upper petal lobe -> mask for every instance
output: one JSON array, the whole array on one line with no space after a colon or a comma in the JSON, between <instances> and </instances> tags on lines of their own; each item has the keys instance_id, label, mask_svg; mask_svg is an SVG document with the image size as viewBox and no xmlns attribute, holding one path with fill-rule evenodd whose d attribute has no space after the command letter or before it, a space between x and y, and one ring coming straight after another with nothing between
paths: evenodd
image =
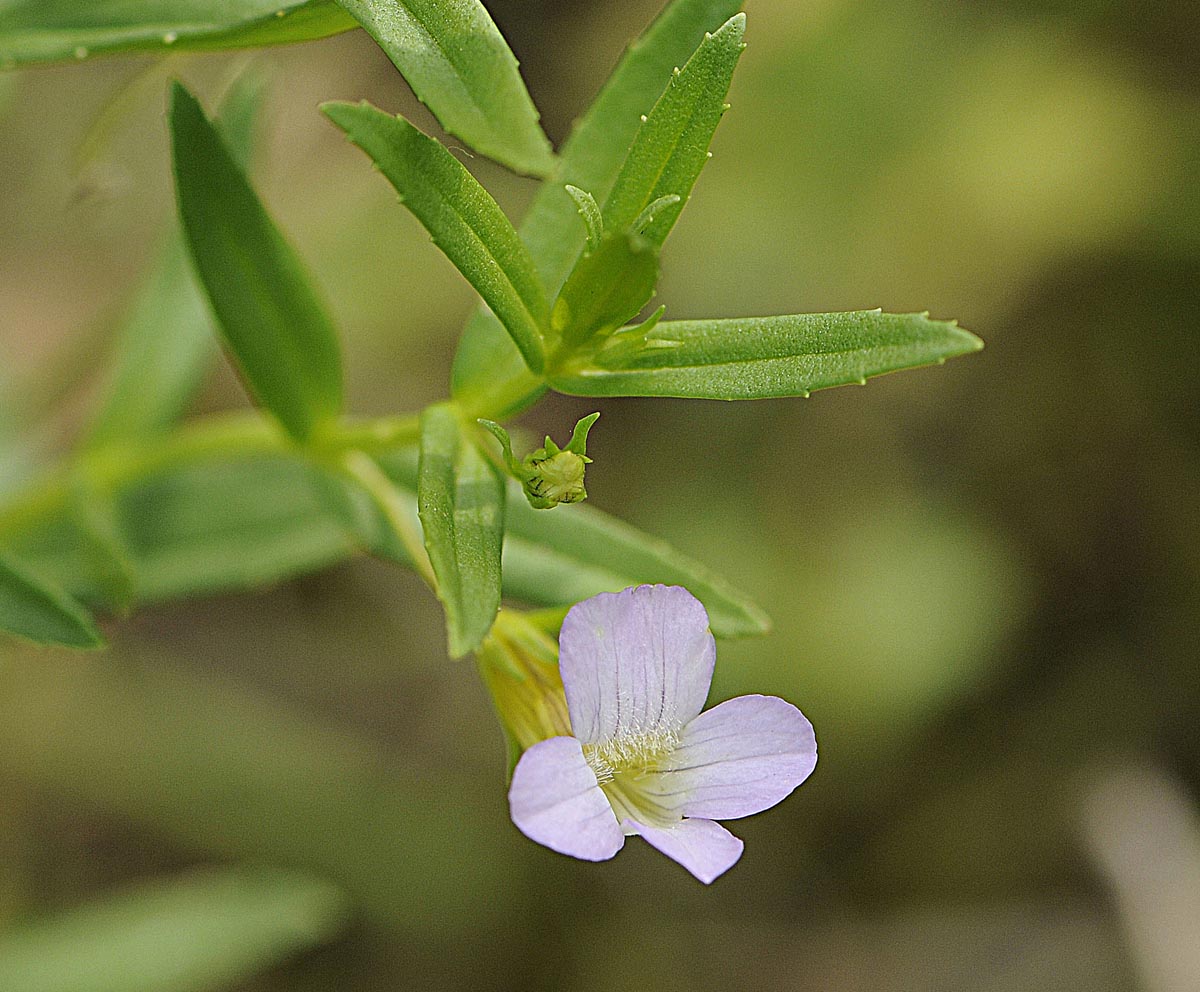
<instances>
[{"instance_id":1,"label":"upper petal lobe","mask_svg":"<svg viewBox=\"0 0 1200 992\"><path fill-rule=\"evenodd\" d=\"M684 588L658 585L636 587L613 594L599 594L574 606L565 617L560 638L560 666L574 733L581 740L589 744L611 739L624 732L645 733L664 728L680 728L700 712L710 687L715 659L715 646L704 607Z\"/></svg>"}]
</instances>

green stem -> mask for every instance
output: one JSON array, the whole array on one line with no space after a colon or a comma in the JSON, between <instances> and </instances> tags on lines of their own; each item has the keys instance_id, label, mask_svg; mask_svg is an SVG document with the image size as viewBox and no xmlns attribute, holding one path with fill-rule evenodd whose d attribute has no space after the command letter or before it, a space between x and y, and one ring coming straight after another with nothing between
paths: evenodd
<instances>
[{"instance_id":1,"label":"green stem","mask_svg":"<svg viewBox=\"0 0 1200 992\"><path fill-rule=\"evenodd\" d=\"M371 497L406 550L416 571L436 595L438 588L437 580L425 547L423 537L403 502L399 499L395 486L372 457L360 450L350 450L342 456L341 465L346 472L356 480Z\"/></svg>"},{"instance_id":2,"label":"green stem","mask_svg":"<svg viewBox=\"0 0 1200 992\"><path fill-rule=\"evenodd\" d=\"M480 418L498 421L511 419L538 401L548 390L543 378L527 371L518 376L489 385L484 389L476 389L455 397L456 401L469 421Z\"/></svg>"},{"instance_id":3,"label":"green stem","mask_svg":"<svg viewBox=\"0 0 1200 992\"><path fill-rule=\"evenodd\" d=\"M208 456L250 457L273 454L296 454L302 451L270 420L255 412L213 415L193 421L170 434L140 444L114 445L80 452L54 469L0 509L0 540L61 511L70 497L72 480L82 475L102 491L118 490L144 476ZM368 420L352 421L332 427L319 441L321 453L363 452L379 455L416 440L418 431L416 416L397 416Z\"/></svg>"},{"instance_id":4,"label":"green stem","mask_svg":"<svg viewBox=\"0 0 1200 992\"><path fill-rule=\"evenodd\" d=\"M332 436L333 447L338 450L359 450L373 455L386 454L405 444L414 443L419 437L418 417L414 415L399 415L379 418L351 420L339 424Z\"/></svg>"}]
</instances>

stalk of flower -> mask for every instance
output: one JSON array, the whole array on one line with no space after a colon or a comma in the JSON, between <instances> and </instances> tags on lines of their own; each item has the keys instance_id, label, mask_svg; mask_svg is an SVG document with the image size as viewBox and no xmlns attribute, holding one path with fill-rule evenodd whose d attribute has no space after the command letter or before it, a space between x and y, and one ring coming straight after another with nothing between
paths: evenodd
<instances>
[{"instance_id":1,"label":"stalk of flower","mask_svg":"<svg viewBox=\"0 0 1200 992\"><path fill-rule=\"evenodd\" d=\"M571 731L528 746L515 768L509 794L511 819L526 836L556 851L585 860L608 860L622 848L626 836L638 835L708 884L739 860L744 844L716 821L750 815L778 804L809 776L816 764L816 744L811 724L793 705L776 697L751 695L734 698L702 713L715 665L715 646L704 607L684 588L658 585L597 595L572 607L562 625L559 666Z\"/></svg>"}]
</instances>

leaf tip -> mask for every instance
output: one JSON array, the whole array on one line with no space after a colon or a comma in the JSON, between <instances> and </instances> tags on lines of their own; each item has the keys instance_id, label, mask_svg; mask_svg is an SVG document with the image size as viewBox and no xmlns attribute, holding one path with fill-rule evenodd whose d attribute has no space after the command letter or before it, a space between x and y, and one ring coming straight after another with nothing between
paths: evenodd
<instances>
[{"instance_id":1,"label":"leaf tip","mask_svg":"<svg viewBox=\"0 0 1200 992\"><path fill-rule=\"evenodd\" d=\"M713 633L720 638L738 638L762 636L770 633L774 627L771 619L761 607L743 595L736 595L737 616L714 617L712 624Z\"/></svg>"},{"instance_id":2,"label":"leaf tip","mask_svg":"<svg viewBox=\"0 0 1200 992\"><path fill-rule=\"evenodd\" d=\"M107 640L94 625L89 625L89 627L79 642L71 646L84 650L94 651L103 649L107 647Z\"/></svg>"},{"instance_id":3,"label":"leaf tip","mask_svg":"<svg viewBox=\"0 0 1200 992\"><path fill-rule=\"evenodd\" d=\"M177 78L173 78L170 83L169 91L168 114L172 123L177 121L181 113L203 114L199 101L183 82Z\"/></svg>"},{"instance_id":4,"label":"leaf tip","mask_svg":"<svg viewBox=\"0 0 1200 992\"><path fill-rule=\"evenodd\" d=\"M983 339L971 332L955 325L954 329L957 334L964 345L965 350L964 353L972 353L980 351L984 349L985 343Z\"/></svg>"},{"instance_id":5,"label":"leaf tip","mask_svg":"<svg viewBox=\"0 0 1200 992\"><path fill-rule=\"evenodd\" d=\"M365 100L357 104L346 101L332 100L319 103L318 108L322 114L345 131L346 126L342 121L357 110L365 109L368 105Z\"/></svg>"},{"instance_id":6,"label":"leaf tip","mask_svg":"<svg viewBox=\"0 0 1200 992\"><path fill-rule=\"evenodd\" d=\"M944 327L948 337L953 345L954 351L946 357L953 357L978 352L984 348L984 341L972 332L958 325L956 320L938 322ZM931 319L926 311L922 316L927 320Z\"/></svg>"},{"instance_id":7,"label":"leaf tip","mask_svg":"<svg viewBox=\"0 0 1200 992\"><path fill-rule=\"evenodd\" d=\"M706 40L717 38L722 40L726 37L732 38L738 47L739 51L745 47L742 41L746 25L746 12L739 12L728 19L716 32L706 35Z\"/></svg>"}]
</instances>

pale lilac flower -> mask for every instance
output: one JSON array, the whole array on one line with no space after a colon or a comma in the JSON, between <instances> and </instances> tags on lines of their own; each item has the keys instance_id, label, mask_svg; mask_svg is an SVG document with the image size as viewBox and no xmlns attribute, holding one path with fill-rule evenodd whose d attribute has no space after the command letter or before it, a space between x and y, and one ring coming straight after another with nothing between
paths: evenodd
<instances>
[{"instance_id":1,"label":"pale lilac flower","mask_svg":"<svg viewBox=\"0 0 1200 992\"><path fill-rule=\"evenodd\" d=\"M812 725L793 705L775 696L738 696L701 714L714 671L715 646L704 607L684 588L658 585L598 595L573 607L564 620L560 640L560 667L573 736L558 736L536 743L524 753L514 771L509 796L512 820L527 837L561 853L589 861L609 860L623 846L625 837L636 834L708 884L739 860L744 844L715 820L748 816L779 803L810 775L817 760Z\"/></svg>"}]
</instances>

